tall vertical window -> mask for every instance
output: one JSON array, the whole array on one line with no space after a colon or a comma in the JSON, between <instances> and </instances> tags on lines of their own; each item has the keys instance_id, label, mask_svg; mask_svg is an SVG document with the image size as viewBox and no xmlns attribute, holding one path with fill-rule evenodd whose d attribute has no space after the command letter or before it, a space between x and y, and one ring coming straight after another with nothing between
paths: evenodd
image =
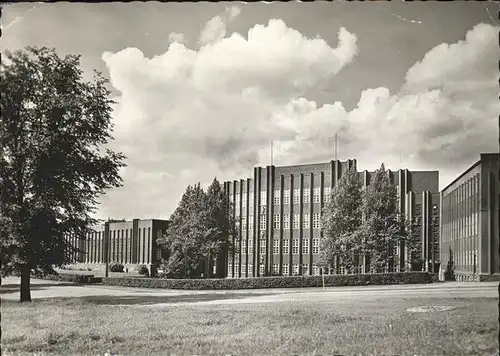
<instances>
[{"instance_id":1,"label":"tall vertical window","mask_svg":"<svg viewBox=\"0 0 500 356\"><path fill-rule=\"evenodd\" d=\"M330 200L331 188L329 187L324 187L323 197L323 201L326 202L328 202Z\"/></svg>"},{"instance_id":2,"label":"tall vertical window","mask_svg":"<svg viewBox=\"0 0 500 356\"><path fill-rule=\"evenodd\" d=\"M252 231L253 229L254 223L254 219L253 215L249 215L248 224L248 229Z\"/></svg>"},{"instance_id":3,"label":"tall vertical window","mask_svg":"<svg viewBox=\"0 0 500 356\"><path fill-rule=\"evenodd\" d=\"M294 214L293 217L293 229L299 229L300 225L300 215L298 214Z\"/></svg>"},{"instance_id":4,"label":"tall vertical window","mask_svg":"<svg viewBox=\"0 0 500 356\"><path fill-rule=\"evenodd\" d=\"M293 203L296 204L300 203L300 190L299 188L295 188L293 191Z\"/></svg>"},{"instance_id":5,"label":"tall vertical window","mask_svg":"<svg viewBox=\"0 0 500 356\"><path fill-rule=\"evenodd\" d=\"M247 276L251 277L252 275L253 277L253 264L248 264L248 272Z\"/></svg>"},{"instance_id":6,"label":"tall vertical window","mask_svg":"<svg viewBox=\"0 0 500 356\"><path fill-rule=\"evenodd\" d=\"M303 264L302 267L302 275L308 275L309 273L309 264Z\"/></svg>"},{"instance_id":7,"label":"tall vertical window","mask_svg":"<svg viewBox=\"0 0 500 356\"><path fill-rule=\"evenodd\" d=\"M292 274L294 275L298 275L299 273L299 265L297 264L293 264L292 267Z\"/></svg>"},{"instance_id":8,"label":"tall vertical window","mask_svg":"<svg viewBox=\"0 0 500 356\"><path fill-rule=\"evenodd\" d=\"M266 230L266 215L261 215L260 218L260 230Z\"/></svg>"},{"instance_id":9,"label":"tall vertical window","mask_svg":"<svg viewBox=\"0 0 500 356\"><path fill-rule=\"evenodd\" d=\"M302 243L302 254L309 254L309 239L305 238L303 238Z\"/></svg>"},{"instance_id":10,"label":"tall vertical window","mask_svg":"<svg viewBox=\"0 0 500 356\"><path fill-rule=\"evenodd\" d=\"M246 240L244 239L242 239L241 244L241 252L242 254L246 254L247 252L246 244Z\"/></svg>"},{"instance_id":11,"label":"tall vertical window","mask_svg":"<svg viewBox=\"0 0 500 356\"><path fill-rule=\"evenodd\" d=\"M280 214L274 214L274 229L280 229Z\"/></svg>"},{"instance_id":12,"label":"tall vertical window","mask_svg":"<svg viewBox=\"0 0 500 356\"><path fill-rule=\"evenodd\" d=\"M274 195L273 200L274 198L274 203L275 205L279 205L280 203L280 190L274 190Z\"/></svg>"},{"instance_id":13,"label":"tall vertical window","mask_svg":"<svg viewBox=\"0 0 500 356\"><path fill-rule=\"evenodd\" d=\"M283 242L282 253L285 254L289 254L289 241L288 239L284 239Z\"/></svg>"},{"instance_id":14,"label":"tall vertical window","mask_svg":"<svg viewBox=\"0 0 500 356\"><path fill-rule=\"evenodd\" d=\"M319 229L320 227L320 214L318 213L313 213L313 229Z\"/></svg>"},{"instance_id":15,"label":"tall vertical window","mask_svg":"<svg viewBox=\"0 0 500 356\"><path fill-rule=\"evenodd\" d=\"M292 254L299 254L299 239L293 239L292 242Z\"/></svg>"},{"instance_id":16,"label":"tall vertical window","mask_svg":"<svg viewBox=\"0 0 500 356\"><path fill-rule=\"evenodd\" d=\"M260 242L260 254L265 254L266 252L266 241L265 239L261 239Z\"/></svg>"},{"instance_id":17,"label":"tall vertical window","mask_svg":"<svg viewBox=\"0 0 500 356\"><path fill-rule=\"evenodd\" d=\"M303 194L303 202L304 204L309 203L310 203L310 189L311 188L307 187L305 189L304 187Z\"/></svg>"},{"instance_id":18,"label":"tall vertical window","mask_svg":"<svg viewBox=\"0 0 500 356\"><path fill-rule=\"evenodd\" d=\"M265 273L265 266L264 264L260 264L259 268L259 272L260 276L264 275Z\"/></svg>"},{"instance_id":19,"label":"tall vertical window","mask_svg":"<svg viewBox=\"0 0 500 356\"><path fill-rule=\"evenodd\" d=\"M247 276L246 271L246 264L241 264L241 275L242 277L246 277Z\"/></svg>"},{"instance_id":20,"label":"tall vertical window","mask_svg":"<svg viewBox=\"0 0 500 356\"><path fill-rule=\"evenodd\" d=\"M233 275L233 267L232 263L229 263L228 266L228 275L232 277Z\"/></svg>"},{"instance_id":21,"label":"tall vertical window","mask_svg":"<svg viewBox=\"0 0 500 356\"><path fill-rule=\"evenodd\" d=\"M240 206L240 194L236 194L235 197L235 205L237 208L238 210Z\"/></svg>"},{"instance_id":22,"label":"tall vertical window","mask_svg":"<svg viewBox=\"0 0 500 356\"><path fill-rule=\"evenodd\" d=\"M303 214L303 227L304 229L308 229L309 227L309 215L310 214L307 213Z\"/></svg>"},{"instance_id":23,"label":"tall vertical window","mask_svg":"<svg viewBox=\"0 0 500 356\"><path fill-rule=\"evenodd\" d=\"M243 193L242 198L242 208L246 208L247 198L247 193L245 193L247 192Z\"/></svg>"},{"instance_id":24,"label":"tall vertical window","mask_svg":"<svg viewBox=\"0 0 500 356\"><path fill-rule=\"evenodd\" d=\"M320 203L320 187L315 187L313 190L313 203Z\"/></svg>"},{"instance_id":25,"label":"tall vertical window","mask_svg":"<svg viewBox=\"0 0 500 356\"><path fill-rule=\"evenodd\" d=\"M260 204L265 206L266 204L267 206L267 191L261 191L260 194Z\"/></svg>"},{"instance_id":26,"label":"tall vertical window","mask_svg":"<svg viewBox=\"0 0 500 356\"><path fill-rule=\"evenodd\" d=\"M289 229L290 227L290 218L289 214L284 214L283 217L283 229Z\"/></svg>"},{"instance_id":27,"label":"tall vertical window","mask_svg":"<svg viewBox=\"0 0 500 356\"><path fill-rule=\"evenodd\" d=\"M273 264L273 272L274 274L278 274L279 272L279 264Z\"/></svg>"},{"instance_id":28,"label":"tall vertical window","mask_svg":"<svg viewBox=\"0 0 500 356\"><path fill-rule=\"evenodd\" d=\"M319 238L313 238L312 243L312 250L313 254L319 254Z\"/></svg>"},{"instance_id":29,"label":"tall vertical window","mask_svg":"<svg viewBox=\"0 0 500 356\"><path fill-rule=\"evenodd\" d=\"M244 232L247 228L246 220L246 216L242 216L241 219L241 227Z\"/></svg>"},{"instance_id":30,"label":"tall vertical window","mask_svg":"<svg viewBox=\"0 0 500 356\"><path fill-rule=\"evenodd\" d=\"M274 239L273 242L273 254L279 254L279 251L280 243L279 239Z\"/></svg>"},{"instance_id":31,"label":"tall vertical window","mask_svg":"<svg viewBox=\"0 0 500 356\"><path fill-rule=\"evenodd\" d=\"M286 276L287 275L289 274L289 265L287 264L283 264L282 267L282 274Z\"/></svg>"},{"instance_id":32,"label":"tall vertical window","mask_svg":"<svg viewBox=\"0 0 500 356\"><path fill-rule=\"evenodd\" d=\"M312 269L313 275L319 275L319 267L315 265L313 265Z\"/></svg>"},{"instance_id":33,"label":"tall vertical window","mask_svg":"<svg viewBox=\"0 0 500 356\"><path fill-rule=\"evenodd\" d=\"M254 204L254 199L253 192L250 192L249 195L249 210L253 208Z\"/></svg>"},{"instance_id":34,"label":"tall vertical window","mask_svg":"<svg viewBox=\"0 0 500 356\"><path fill-rule=\"evenodd\" d=\"M254 240L250 239L248 241L248 254L253 254L254 250L253 249L253 241ZM249 266L250 268L250 265Z\"/></svg>"},{"instance_id":35,"label":"tall vertical window","mask_svg":"<svg viewBox=\"0 0 500 356\"><path fill-rule=\"evenodd\" d=\"M289 204L290 202L290 191L291 190L287 189L283 191L283 204Z\"/></svg>"}]
</instances>

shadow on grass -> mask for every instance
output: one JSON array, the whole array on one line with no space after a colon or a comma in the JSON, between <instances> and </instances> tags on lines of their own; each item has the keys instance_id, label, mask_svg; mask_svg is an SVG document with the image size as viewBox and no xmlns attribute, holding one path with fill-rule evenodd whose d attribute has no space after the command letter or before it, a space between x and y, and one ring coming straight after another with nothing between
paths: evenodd
<instances>
[{"instance_id":1,"label":"shadow on grass","mask_svg":"<svg viewBox=\"0 0 500 356\"><path fill-rule=\"evenodd\" d=\"M52 302L68 302L87 303L97 305L152 305L162 303L176 304L177 303L194 303L218 300L241 299L249 297L254 297L257 295L250 293L228 293L222 294L219 293L215 294L178 295L168 296L126 296L104 295L73 297L62 297L34 298L33 301L37 303ZM18 303L18 300L3 300L2 303ZM268 296L274 294L259 294L259 296Z\"/></svg>"}]
</instances>

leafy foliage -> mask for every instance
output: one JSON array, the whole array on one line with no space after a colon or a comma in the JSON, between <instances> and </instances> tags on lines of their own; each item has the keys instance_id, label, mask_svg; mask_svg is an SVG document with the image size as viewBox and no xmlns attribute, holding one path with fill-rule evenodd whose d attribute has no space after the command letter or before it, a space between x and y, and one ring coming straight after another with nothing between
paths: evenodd
<instances>
[{"instance_id":1,"label":"leafy foliage","mask_svg":"<svg viewBox=\"0 0 500 356\"><path fill-rule=\"evenodd\" d=\"M123 272L124 270L124 265L118 262L111 262L109 265L109 270L112 272Z\"/></svg>"},{"instance_id":2,"label":"leafy foliage","mask_svg":"<svg viewBox=\"0 0 500 356\"><path fill-rule=\"evenodd\" d=\"M352 168L347 171L333 190L329 201L326 205L323 211L322 222L323 235L320 241L320 255L321 265L326 266L334 265L336 256L338 256L342 265L349 269L357 266L360 253L362 248L359 230L362 220L361 212L362 202L361 183L356 169Z\"/></svg>"},{"instance_id":3,"label":"leafy foliage","mask_svg":"<svg viewBox=\"0 0 500 356\"><path fill-rule=\"evenodd\" d=\"M203 273L209 276L216 259L227 250L230 244L229 237L231 226L230 215L228 209L229 200L216 178L205 194L199 182L196 186L188 186L171 218L171 223L166 235L157 241L169 251L169 258L163 263L162 268L166 276L173 278L197 277Z\"/></svg>"},{"instance_id":4,"label":"leafy foliage","mask_svg":"<svg viewBox=\"0 0 500 356\"><path fill-rule=\"evenodd\" d=\"M29 275L32 270L41 270L71 262L67 251L73 249L65 237L69 235L84 237L88 228L97 222L92 216L95 211L98 197L108 189L122 185L119 170L123 165L124 156L106 147L112 139L111 107L112 101L108 99L110 92L106 89L107 81L97 72L91 82L84 82L79 64L79 56L69 55L64 58L58 57L54 49L28 47L26 50L8 54L0 69L1 114L0 129L0 217L2 275L21 272L21 301L31 301L29 290Z\"/></svg>"},{"instance_id":5,"label":"leafy foliage","mask_svg":"<svg viewBox=\"0 0 500 356\"><path fill-rule=\"evenodd\" d=\"M149 276L149 271L148 267L145 264L141 264L137 266L137 272L141 275Z\"/></svg>"}]
</instances>

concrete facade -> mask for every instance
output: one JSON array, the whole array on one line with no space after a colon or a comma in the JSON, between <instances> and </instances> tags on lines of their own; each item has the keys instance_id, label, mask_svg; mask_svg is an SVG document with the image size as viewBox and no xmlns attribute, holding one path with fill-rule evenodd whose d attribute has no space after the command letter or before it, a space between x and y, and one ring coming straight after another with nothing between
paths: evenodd
<instances>
[{"instance_id":1,"label":"concrete facade","mask_svg":"<svg viewBox=\"0 0 500 356\"><path fill-rule=\"evenodd\" d=\"M319 247L321 211L328 200L331 192L346 171L350 168L357 169L355 160L340 161L336 160L325 163L280 167L271 166L254 168L253 178L249 178L224 182L224 188L235 205L236 227L241 240L235 239L235 253L226 257L227 270L225 275L229 277L255 277L274 274L279 275L310 275L319 274L319 269L315 264L319 257ZM395 171L386 171L392 181L397 185L400 210L410 218L419 221L419 228L414 237L421 241L422 248L419 256L408 256L403 246L398 246L399 265L404 267L407 260L419 258L439 260L438 236L439 216L439 184L437 171L426 171L412 172L405 169ZM364 188L370 184L371 172L366 171L358 172ZM332 273L344 273L343 267L337 264ZM366 267L361 262L357 272L363 272Z\"/></svg>"},{"instance_id":2,"label":"concrete facade","mask_svg":"<svg viewBox=\"0 0 500 356\"><path fill-rule=\"evenodd\" d=\"M499 173L499 154L481 154L479 160L441 191L441 214L442 218L440 251L443 269L451 259L453 263L455 276L459 281L480 280L500 280L499 245L499 196L500 192Z\"/></svg>"},{"instance_id":3,"label":"concrete facade","mask_svg":"<svg viewBox=\"0 0 500 356\"><path fill-rule=\"evenodd\" d=\"M118 220L111 220L109 223L109 246L108 250L109 258L109 263L114 262L119 262L125 265L130 265L143 264L150 265L161 260L162 254L161 250L157 245L156 241L167 229L169 225L169 221L156 219L133 219L132 221ZM93 228L86 235L84 239L70 238L73 245L77 244L81 251L78 255L74 254L73 259L77 262L95 264L105 263L105 239L106 233L105 224Z\"/></svg>"}]
</instances>

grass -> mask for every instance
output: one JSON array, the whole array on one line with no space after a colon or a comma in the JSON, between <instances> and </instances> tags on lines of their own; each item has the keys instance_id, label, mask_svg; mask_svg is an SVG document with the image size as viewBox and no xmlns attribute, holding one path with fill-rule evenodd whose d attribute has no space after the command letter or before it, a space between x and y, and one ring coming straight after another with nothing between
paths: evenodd
<instances>
[{"instance_id":1,"label":"grass","mask_svg":"<svg viewBox=\"0 0 500 356\"><path fill-rule=\"evenodd\" d=\"M14 302L2 302L2 349L4 355L102 355L107 351L121 355L204 355L208 354L257 355L327 354L400 355L495 355L497 348L497 299L437 299L397 298L393 299L346 301L333 303L284 303L220 305L203 306L197 305L174 305L164 308L137 306L105 306L83 301L56 299L24 305ZM455 310L433 313L409 313L405 309L423 305L453 305Z\"/></svg>"}]
</instances>

